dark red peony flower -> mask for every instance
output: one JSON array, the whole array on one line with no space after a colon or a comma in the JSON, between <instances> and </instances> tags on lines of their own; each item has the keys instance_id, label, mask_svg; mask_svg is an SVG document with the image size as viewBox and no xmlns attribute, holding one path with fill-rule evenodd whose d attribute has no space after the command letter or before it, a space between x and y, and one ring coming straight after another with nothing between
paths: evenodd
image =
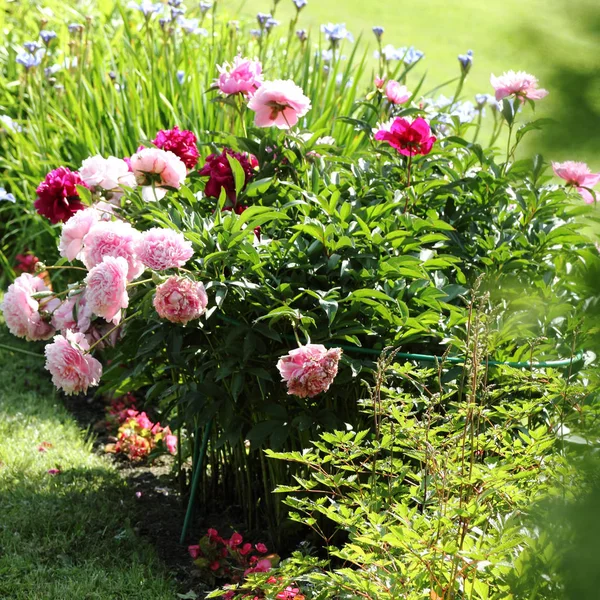
<instances>
[{"instance_id":1,"label":"dark red peony flower","mask_svg":"<svg viewBox=\"0 0 600 600\"><path fill-rule=\"evenodd\" d=\"M199 172L201 176L210 176L204 190L205 196L219 198L222 189L224 188L229 199L234 203L236 202L235 182L233 173L227 157L227 155L237 159L244 170L245 176L245 184L247 184L254 174L252 164L247 154L237 153L227 147L221 154L213 154L208 156L204 166Z\"/></svg>"},{"instance_id":2,"label":"dark red peony flower","mask_svg":"<svg viewBox=\"0 0 600 600\"><path fill-rule=\"evenodd\" d=\"M48 218L52 223L65 222L78 211L86 208L79 196L76 185L88 187L81 179L78 172L73 172L65 167L59 167L49 173L36 190L38 197L33 204L39 214Z\"/></svg>"},{"instance_id":3,"label":"dark red peony flower","mask_svg":"<svg viewBox=\"0 0 600 600\"><path fill-rule=\"evenodd\" d=\"M17 254L15 258L16 258L17 263L14 270L24 273L34 274L36 269L36 265L39 261L39 258L32 254L28 253L29 254Z\"/></svg>"},{"instance_id":4,"label":"dark red peony flower","mask_svg":"<svg viewBox=\"0 0 600 600\"><path fill-rule=\"evenodd\" d=\"M159 131L152 143L157 147L163 150L172 152L182 160L188 169L193 169L196 165L198 161L199 153L196 145L197 139L194 133L188 130L181 130L176 126L172 129Z\"/></svg>"},{"instance_id":5,"label":"dark red peony flower","mask_svg":"<svg viewBox=\"0 0 600 600\"><path fill-rule=\"evenodd\" d=\"M401 154L405 156L413 156L419 154L425 155L430 152L437 138L431 135L431 130L428 122L420 116L413 121L399 117L394 119L391 125L383 128L376 132L375 137L376 140L387 142Z\"/></svg>"}]
</instances>

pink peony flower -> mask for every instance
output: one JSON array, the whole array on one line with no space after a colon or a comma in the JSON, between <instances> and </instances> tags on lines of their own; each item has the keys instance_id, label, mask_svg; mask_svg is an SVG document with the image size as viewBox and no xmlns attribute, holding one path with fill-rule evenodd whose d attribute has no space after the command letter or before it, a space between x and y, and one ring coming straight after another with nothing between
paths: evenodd
<instances>
[{"instance_id":1,"label":"pink peony flower","mask_svg":"<svg viewBox=\"0 0 600 600\"><path fill-rule=\"evenodd\" d=\"M83 239L87 234L92 226L99 221L99 215L95 208L87 208L77 212L63 224L61 235L58 248L61 256L65 257L70 261L75 260L80 254L83 248Z\"/></svg>"},{"instance_id":2,"label":"pink peony flower","mask_svg":"<svg viewBox=\"0 0 600 600\"><path fill-rule=\"evenodd\" d=\"M87 391L88 387L97 386L102 374L102 367L99 361L85 352L89 349L89 345L82 333L74 333L68 330L65 335L58 335L54 337L54 341L46 346L45 350L46 360L45 368L51 373L54 385L69 395Z\"/></svg>"},{"instance_id":3,"label":"pink peony flower","mask_svg":"<svg viewBox=\"0 0 600 600\"><path fill-rule=\"evenodd\" d=\"M76 185L87 187L77 172L73 172L65 167L59 167L48 174L36 190L37 196L34 206L39 214L48 218L54 224L67 221L76 212L85 208L79 196Z\"/></svg>"},{"instance_id":4,"label":"pink peony flower","mask_svg":"<svg viewBox=\"0 0 600 600\"><path fill-rule=\"evenodd\" d=\"M390 103L395 104L402 104L406 102L412 95L412 93L408 91L406 85L401 85L398 81L390 80L386 86L385 93L387 98Z\"/></svg>"},{"instance_id":5,"label":"pink peony flower","mask_svg":"<svg viewBox=\"0 0 600 600\"><path fill-rule=\"evenodd\" d=\"M273 81L265 81L257 90L248 103L248 107L255 112L255 126L260 127L266 127L275 126L280 129L289 129L297 123L299 118L304 116L311 108L310 99L304 94L302 89L291 80L277 80Z\"/></svg>"},{"instance_id":6,"label":"pink peony flower","mask_svg":"<svg viewBox=\"0 0 600 600\"><path fill-rule=\"evenodd\" d=\"M122 187L135 187L136 181L127 164L123 159L112 156L105 158L100 155L95 155L84 160L79 171L80 177L88 187L96 189L122 191Z\"/></svg>"},{"instance_id":7,"label":"pink peony flower","mask_svg":"<svg viewBox=\"0 0 600 600\"><path fill-rule=\"evenodd\" d=\"M51 292L43 280L28 273L23 273L9 286L1 306L5 321L10 331L13 335L32 341L49 339L56 332L51 324L44 320L40 312L41 308L48 310L54 308L54 304L58 305L58 301L52 299L49 304L42 299L41 303L32 296L40 292Z\"/></svg>"},{"instance_id":8,"label":"pink peony flower","mask_svg":"<svg viewBox=\"0 0 600 600\"><path fill-rule=\"evenodd\" d=\"M128 223L121 221L102 221L93 225L83 241L84 248L81 254L81 259L87 269L91 269L102 262L105 257L122 257L127 261L128 267L127 277L130 282L143 272L144 266L137 258L135 254L135 248L141 234Z\"/></svg>"},{"instance_id":9,"label":"pink peony flower","mask_svg":"<svg viewBox=\"0 0 600 600\"><path fill-rule=\"evenodd\" d=\"M596 200L595 195L585 188L592 188L600 182L600 174L593 174L585 162L566 161L562 163L552 162L552 167L555 174L566 181L568 185L575 187L586 203L591 205Z\"/></svg>"},{"instance_id":10,"label":"pink peony flower","mask_svg":"<svg viewBox=\"0 0 600 600\"><path fill-rule=\"evenodd\" d=\"M51 323L56 330L63 332L69 329L75 332L86 333L90 328L93 315L86 297L85 291L79 291L79 292L66 298L52 313L52 319Z\"/></svg>"},{"instance_id":11,"label":"pink peony flower","mask_svg":"<svg viewBox=\"0 0 600 600\"><path fill-rule=\"evenodd\" d=\"M175 323L185 324L191 320L199 318L204 312L208 303L208 298L203 284L184 277L171 276L162 284L157 287L154 299L154 306L160 317Z\"/></svg>"},{"instance_id":12,"label":"pink peony flower","mask_svg":"<svg viewBox=\"0 0 600 600\"><path fill-rule=\"evenodd\" d=\"M431 135L431 130L427 121L420 117L411 122L407 119L398 117L394 119L389 127L384 127L375 133L375 139L387 142L401 154L405 156L413 156L419 154L427 155L430 152L437 138Z\"/></svg>"},{"instance_id":13,"label":"pink peony flower","mask_svg":"<svg viewBox=\"0 0 600 600\"><path fill-rule=\"evenodd\" d=\"M127 284L128 262L122 257L105 256L103 261L90 270L85 280L86 286L86 306L96 315L116 325L121 321L121 309L126 308L128 304Z\"/></svg>"},{"instance_id":14,"label":"pink peony flower","mask_svg":"<svg viewBox=\"0 0 600 600\"><path fill-rule=\"evenodd\" d=\"M143 233L140 238L135 247L137 258L147 267L153 270L159 271L172 268L181 267L190 259L193 254L192 246L190 242L185 240L184 235L171 229L159 228L153 228Z\"/></svg>"},{"instance_id":15,"label":"pink peony flower","mask_svg":"<svg viewBox=\"0 0 600 600\"><path fill-rule=\"evenodd\" d=\"M246 154L234 152L232 149L226 148L219 154L212 154L207 157L205 164L199 172L200 176L210 176L203 193L208 197L219 198L222 189L224 188L228 198L235 203L236 199L235 179L230 165L226 155L228 155L238 160L245 174L245 184L247 184L254 174L251 158L256 158L250 155L250 160Z\"/></svg>"},{"instance_id":16,"label":"pink peony flower","mask_svg":"<svg viewBox=\"0 0 600 600\"><path fill-rule=\"evenodd\" d=\"M179 189L184 181L187 174L186 164L174 153L157 148L143 148L131 157L131 167L138 184L143 187L142 194L144 200L149 201L159 200L165 196L168 188Z\"/></svg>"},{"instance_id":17,"label":"pink peony flower","mask_svg":"<svg viewBox=\"0 0 600 600\"><path fill-rule=\"evenodd\" d=\"M515 95L523 104L526 99L533 100L538 100L543 98L548 95L549 91L537 88L538 81L536 77L522 71L515 72L511 70L498 77L491 75L491 85L494 87L496 100L500 100L511 95Z\"/></svg>"},{"instance_id":18,"label":"pink peony flower","mask_svg":"<svg viewBox=\"0 0 600 600\"><path fill-rule=\"evenodd\" d=\"M342 354L342 349L336 348L327 350L322 344L309 344L290 351L286 356L281 357L277 364L283 380L287 382L288 394L298 396L302 398L313 397L328 390L338 372L338 363Z\"/></svg>"},{"instance_id":19,"label":"pink peony flower","mask_svg":"<svg viewBox=\"0 0 600 600\"><path fill-rule=\"evenodd\" d=\"M378 89L382 89L384 86L385 82L385 78L382 78L378 76L375 76L374 81L375 87Z\"/></svg>"},{"instance_id":20,"label":"pink peony flower","mask_svg":"<svg viewBox=\"0 0 600 600\"><path fill-rule=\"evenodd\" d=\"M215 83L223 94L230 95L239 93L247 95L252 95L259 88L263 81L262 76L262 66L260 61L236 56L234 59L233 64L227 63L217 67L220 74Z\"/></svg>"},{"instance_id":21,"label":"pink peony flower","mask_svg":"<svg viewBox=\"0 0 600 600\"><path fill-rule=\"evenodd\" d=\"M256 573L267 572L271 570L272 564L270 560L265 558L258 561L255 566L244 571L244 577L251 573Z\"/></svg>"},{"instance_id":22,"label":"pink peony flower","mask_svg":"<svg viewBox=\"0 0 600 600\"><path fill-rule=\"evenodd\" d=\"M177 436L172 434L168 428L164 428L166 433L164 440L167 450L170 454L175 455L177 451L178 440Z\"/></svg>"},{"instance_id":23,"label":"pink peony flower","mask_svg":"<svg viewBox=\"0 0 600 600\"><path fill-rule=\"evenodd\" d=\"M199 154L197 147L197 139L195 134L188 130L180 130L176 125L172 130L160 130L153 141L153 143L156 147L163 150L172 152L183 162L188 169L192 169L197 165Z\"/></svg>"}]
</instances>

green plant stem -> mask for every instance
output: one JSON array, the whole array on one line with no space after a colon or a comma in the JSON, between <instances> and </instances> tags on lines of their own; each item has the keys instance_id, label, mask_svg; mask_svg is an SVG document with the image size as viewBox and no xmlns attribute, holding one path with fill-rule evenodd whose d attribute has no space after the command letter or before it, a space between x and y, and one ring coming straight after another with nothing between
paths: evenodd
<instances>
[{"instance_id":1,"label":"green plant stem","mask_svg":"<svg viewBox=\"0 0 600 600\"><path fill-rule=\"evenodd\" d=\"M112 333L121 327L127 322L131 320L137 316L142 312L138 311L128 317L124 319L118 324L111 328L108 332L95 342L90 347L87 351L87 353L91 353L92 350L105 339L109 337Z\"/></svg>"}]
</instances>

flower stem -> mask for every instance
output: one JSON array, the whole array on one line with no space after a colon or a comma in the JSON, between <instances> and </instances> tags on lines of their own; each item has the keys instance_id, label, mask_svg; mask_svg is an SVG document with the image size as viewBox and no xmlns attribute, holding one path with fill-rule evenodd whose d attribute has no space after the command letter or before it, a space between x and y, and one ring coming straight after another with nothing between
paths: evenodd
<instances>
[{"instance_id":1,"label":"flower stem","mask_svg":"<svg viewBox=\"0 0 600 600\"><path fill-rule=\"evenodd\" d=\"M127 322L137 316L142 312L138 311L127 317L123 320L112 328L104 335L91 345L89 349L85 352L89 353L99 344L105 339L111 335L116 330L121 327Z\"/></svg>"},{"instance_id":2,"label":"flower stem","mask_svg":"<svg viewBox=\"0 0 600 600\"><path fill-rule=\"evenodd\" d=\"M127 286L128 288L143 284L146 283L151 282L154 280L152 278L148 278L148 279L141 280L136 282L130 283Z\"/></svg>"}]
</instances>

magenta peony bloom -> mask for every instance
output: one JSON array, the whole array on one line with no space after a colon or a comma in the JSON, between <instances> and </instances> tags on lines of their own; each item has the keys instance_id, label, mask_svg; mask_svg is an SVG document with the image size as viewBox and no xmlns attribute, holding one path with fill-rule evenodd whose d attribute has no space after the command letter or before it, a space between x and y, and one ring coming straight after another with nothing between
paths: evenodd
<instances>
[{"instance_id":1,"label":"magenta peony bloom","mask_svg":"<svg viewBox=\"0 0 600 600\"><path fill-rule=\"evenodd\" d=\"M399 117L394 119L390 126L379 130L375 134L375 139L387 142L401 154L405 156L413 156L419 154L427 155L430 152L437 138L431 135L431 130L427 121L420 117L411 122L409 119Z\"/></svg>"},{"instance_id":2,"label":"magenta peony bloom","mask_svg":"<svg viewBox=\"0 0 600 600\"><path fill-rule=\"evenodd\" d=\"M402 104L406 102L413 94L407 90L407 87L394 80L389 80L386 86L385 93L387 98L390 103L395 104Z\"/></svg>"},{"instance_id":3,"label":"magenta peony bloom","mask_svg":"<svg viewBox=\"0 0 600 600\"><path fill-rule=\"evenodd\" d=\"M127 284L128 264L125 258L119 257L105 256L102 262L92 268L85 279L86 287L86 306L96 315L116 325L121 321L121 309L126 308L128 304Z\"/></svg>"},{"instance_id":4,"label":"magenta peony bloom","mask_svg":"<svg viewBox=\"0 0 600 600\"><path fill-rule=\"evenodd\" d=\"M224 188L229 199L235 203L236 199L235 181L233 173L226 155L228 155L238 160L244 171L245 175L245 186L254 175L254 171L251 163L252 155L250 158L245 154L235 152L227 147L219 154L212 154L207 157L204 166L198 173L203 176L210 176L204 190L204 194L209 197L219 198L222 189Z\"/></svg>"},{"instance_id":5,"label":"magenta peony bloom","mask_svg":"<svg viewBox=\"0 0 600 600\"><path fill-rule=\"evenodd\" d=\"M302 89L291 80L277 80L273 81L265 81L257 90L248 103L248 107L255 112L255 126L260 127L266 127L275 126L280 129L289 129L297 123L299 118L304 116L311 108L310 99L304 94Z\"/></svg>"},{"instance_id":6,"label":"magenta peony bloom","mask_svg":"<svg viewBox=\"0 0 600 600\"><path fill-rule=\"evenodd\" d=\"M123 159L112 156L105 158L100 155L95 155L84 160L79 170L79 174L81 178L88 187L93 188L111 191L122 191L122 187L135 187L136 183L135 178L130 171L127 163Z\"/></svg>"},{"instance_id":7,"label":"magenta peony bloom","mask_svg":"<svg viewBox=\"0 0 600 600\"><path fill-rule=\"evenodd\" d=\"M498 101L511 95L516 96L523 104L526 99L535 100L541 99L548 95L549 91L537 88L538 81L536 77L522 71L515 72L511 70L497 77L492 74L490 79L491 83L495 90L495 96Z\"/></svg>"},{"instance_id":8,"label":"magenta peony bloom","mask_svg":"<svg viewBox=\"0 0 600 600\"><path fill-rule=\"evenodd\" d=\"M592 188L600 182L600 174L593 174L585 162L566 161L562 163L552 162L552 167L555 174L566 181L568 185L575 187L586 203L591 205L596 200L595 195L585 188Z\"/></svg>"},{"instance_id":9,"label":"magenta peony bloom","mask_svg":"<svg viewBox=\"0 0 600 600\"><path fill-rule=\"evenodd\" d=\"M282 380L287 382L288 394L298 396L302 398L313 397L328 390L338 372L338 363L342 354L342 349L336 348L327 350L322 344L309 344L293 350L278 360L277 367L282 375Z\"/></svg>"},{"instance_id":10,"label":"magenta peony bloom","mask_svg":"<svg viewBox=\"0 0 600 600\"><path fill-rule=\"evenodd\" d=\"M97 386L102 374L102 368L101 363L86 352L90 347L83 334L67 331L65 335L58 335L54 337L54 341L45 347L46 362L45 367L51 374L54 385L69 395L87 391L88 387Z\"/></svg>"},{"instance_id":11,"label":"magenta peony bloom","mask_svg":"<svg viewBox=\"0 0 600 600\"><path fill-rule=\"evenodd\" d=\"M86 294L84 290L78 293L70 296L66 299L53 311L51 323L56 330L63 332L70 329L74 332L86 333L91 327L91 321L93 316L92 311L86 299Z\"/></svg>"},{"instance_id":12,"label":"magenta peony bloom","mask_svg":"<svg viewBox=\"0 0 600 600\"><path fill-rule=\"evenodd\" d=\"M43 280L28 273L23 273L10 285L0 306L6 323L11 333L16 336L31 341L44 340L50 338L55 332L54 327L44 319L40 313L41 308L49 311L58 306L59 302L53 299L49 303L44 300L39 301L32 296L40 292L51 292Z\"/></svg>"},{"instance_id":13,"label":"magenta peony bloom","mask_svg":"<svg viewBox=\"0 0 600 600\"><path fill-rule=\"evenodd\" d=\"M188 552L193 559L197 559L200 555L200 546L198 545L192 545L188 546Z\"/></svg>"},{"instance_id":14,"label":"magenta peony bloom","mask_svg":"<svg viewBox=\"0 0 600 600\"><path fill-rule=\"evenodd\" d=\"M191 242L187 241L183 234L170 229L156 228L152 228L142 234L140 239L136 244L135 249L137 257L145 266L153 270L159 271L183 266L189 260L193 254Z\"/></svg>"},{"instance_id":15,"label":"magenta peony bloom","mask_svg":"<svg viewBox=\"0 0 600 600\"><path fill-rule=\"evenodd\" d=\"M59 167L48 174L38 187L36 191L38 198L33 204L39 214L48 218L54 224L67 221L76 212L85 208L79 196L76 185L88 186L82 180L77 172L73 172L65 167Z\"/></svg>"},{"instance_id":16,"label":"magenta peony bloom","mask_svg":"<svg viewBox=\"0 0 600 600\"><path fill-rule=\"evenodd\" d=\"M247 95L252 95L259 88L262 83L262 66L260 61L236 56L232 64L226 63L217 67L220 74L215 83L223 94L230 95L239 93Z\"/></svg>"},{"instance_id":17,"label":"magenta peony bloom","mask_svg":"<svg viewBox=\"0 0 600 600\"><path fill-rule=\"evenodd\" d=\"M145 201L157 201L165 196L168 188L179 189L184 181L187 174L186 164L174 153L156 148L142 148L130 158L131 167L138 184L143 187L142 194Z\"/></svg>"},{"instance_id":18,"label":"magenta peony bloom","mask_svg":"<svg viewBox=\"0 0 600 600\"><path fill-rule=\"evenodd\" d=\"M192 131L186 130L181 130L176 126L172 129L159 131L152 143L158 148L163 150L172 152L184 163L188 170L192 169L197 165L199 154L197 147L197 140L196 136Z\"/></svg>"},{"instance_id":19,"label":"magenta peony bloom","mask_svg":"<svg viewBox=\"0 0 600 600\"><path fill-rule=\"evenodd\" d=\"M87 234L93 225L99 221L99 213L93 208L87 208L76 213L63 224L62 231L58 247L60 255L72 261L78 258L83 248L83 239Z\"/></svg>"},{"instance_id":20,"label":"magenta peony bloom","mask_svg":"<svg viewBox=\"0 0 600 600\"><path fill-rule=\"evenodd\" d=\"M83 244L84 248L81 254L81 260L89 270L101 263L104 258L108 256L115 258L120 257L124 258L128 264L128 280L130 281L138 277L144 271L144 265L137 258L135 254L135 246L142 235L128 223L121 221L100 221L92 226L88 234L84 237Z\"/></svg>"},{"instance_id":21,"label":"magenta peony bloom","mask_svg":"<svg viewBox=\"0 0 600 600\"><path fill-rule=\"evenodd\" d=\"M154 306L159 316L174 323L185 324L191 320L199 318L204 312L208 303L208 298L203 284L184 277L171 276L162 284L157 287L154 299Z\"/></svg>"}]
</instances>

